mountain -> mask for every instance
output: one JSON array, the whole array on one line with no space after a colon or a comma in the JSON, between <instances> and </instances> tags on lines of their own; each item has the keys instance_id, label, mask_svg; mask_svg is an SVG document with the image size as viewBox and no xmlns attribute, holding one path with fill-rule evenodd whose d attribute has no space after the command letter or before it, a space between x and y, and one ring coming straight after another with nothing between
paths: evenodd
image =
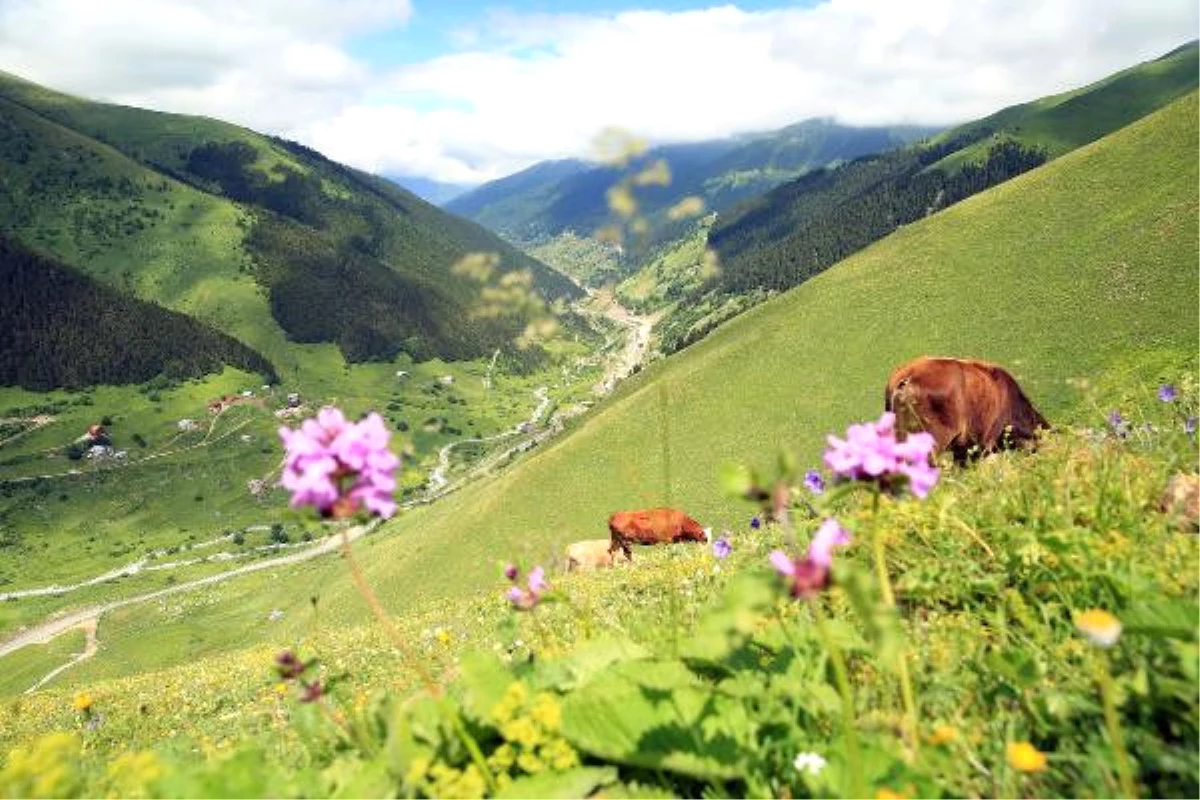
<instances>
[{"instance_id":1,"label":"mountain","mask_svg":"<svg viewBox=\"0 0 1200 800\"><path fill-rule=\"evenodd\" d=\"M473 358L503 347L527 325L523 314L482 318L470 314L481 292L478 282L449 268L469 252L498 253L502 271L530 270L533 289L546 299L578 296L579 290L565 277L515 249L480 226L441 211L389 181L340 165L305 147L214 120L90 102L48 90L9 75L0 77L0 233L97 279L120 292L193 316L249 345L284 370L304 369L296 344L331 343L348 362L391 359L402 352L418 360Z\"/></svg>"},{"instance_id":2,"label":"mountain","mask_svg":"<svg viewBox=\"0 0 1200 800\"><path fill-rule=\"evenodd\" d=\"M718 291L734 293L758 289L780 290L796 285L884 235L1122 127L1197 88L1198 47L1194 41L1158 59L1130 68L1081 89L1008 108L986 118L951 129L925 142L816 171L781 186L722 215L709 234L708 244L719 255L722 271L714 283Z\"/></svg>"},{"instance_id":3,"label":"mountain","mask_svg":"<svg viewBox=\"0 0 1200 800\"><path fill-rule=\"evenodd\" d=\"M654 242L675 236L687 225L671 219L667 211L688 196L702 197L707 208L719 210L814 168L891 148L928 136L937 129L901 126L862 128L839 125L828 119L810 120L775 131L696 143L665 145L646 151L625 168L574 161L543 162L513 176L486 184L450 202L446 208L483 224L514 241L532 244L568 231L587 236L613 220L606 193L622 178L663 160L671 173L669 184L638 187L637 198L650 227L649 239Z\"/></svg>"},{"instance_id":4,"label":"mountain","mask_svg":"<svg viewBox=\"0 0 1200 800\"><path fill-rule=\"evenodd\" d=\"M123 294L71 268L58 264L0 236L0 317L6 322L0 330L0 385L16 385L35 390L141 382L161 374L175 380L220 371L226 365L261 374L265 380L275 381L274 368L260 355L233 338L187 316Z\"/></svg>"},{"instance_id":5,"label":"mountain","mask_svg":"<svg viewBox=\"0 0 1200 800\"><path fill-rule=\"evenodd\" d=\"M400 175L386 175L387 178L401 187L432 204L442 207L455 198L475 188L475 184L446 183L423 177Z\"/></svg>"},{"instance_id":6,"label":"mountain","mask_svg":"<svg viewBox=\"0 0 1200 800\"><path fill-rule=\"evenodd\" d=\"M769 471L782 446L792 451L802 468L818 466L826 432L842 432L848 423L879 416L884 383L892 367L922 353L996 360L1012 369L1033 402L1056 425L1099 425L1116 397L1094 393L1114 377L1152 387L1195 372L1200 325L1196 313L1200 165L1196 156L1198 105L1195 92L1127 127L890 235L802 285L756 306L690 347L651 365L566 436L537 451L513 469L387 526L396 536L372 555L373 584L398 588L385 598L392 609L418 609L451 594L468 594L494 580L496 557L521 563L550 563L568 542L605 535L605 519L613 510L671 502L715 529L744 529L746 508L715 490L721 464L736 461Z\"/></svg>"}]
</instances>

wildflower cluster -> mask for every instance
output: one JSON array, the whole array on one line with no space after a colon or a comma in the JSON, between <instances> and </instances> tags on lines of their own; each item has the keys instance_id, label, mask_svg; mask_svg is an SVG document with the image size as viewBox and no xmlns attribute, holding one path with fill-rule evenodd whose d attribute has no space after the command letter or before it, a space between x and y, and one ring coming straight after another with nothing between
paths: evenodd
<instances>
[{"instance_id":1,"label":"wildflower cluster","mask_svg":"<svg viewBox=\"0 0 1200 800\"><path fill-rule=\"evenodd\" d=\"M489 768L498 776L512 775L514 769L520 773L535 774L548 770L562 771L577 766L579 762L578 752L560 735L561 721L561 707L556 696L547 692L540 692L531 698L523 682L515 681L507 689L502 699L491 712L492 721L499 730L504 740L487 759Z\"/></svg>"},{"instance_id":2,"label":"wildflower cluster","mask_svg":"<svg viewBox=\"0 0 1200 800\"><path fill-rule=\"evenodd\" d=\"M845 479L873 482L885 491L898 492L905 484L917 498L924 498L937 482L940 471L929 463L935 444L932 435L923 431L910 434L902 440L897 439L895 429L895 414L886 411L877 422L851 425L844 440L832 435L827 438L829 446L824 455L825 464L838 476Z\"/></svg>"},{"instance_id":3,"label":"wildflower cluster","mask_svg":"<svg viewBox=\"0 0 1200 800\"><path fill-rule=\"evenodd\" d=\"M292 492L291 506L297 508L308 505L314 506L325 517L346 518L356 513L363 507L383 518L392 517L397 507L393 499L396 484L394 474L400 460L387 448L390 435L379 414L373 413L356 423L348 422L341 411L334 407L321 408L316 418L304 421L299 429L279 428L279 434L286 450L286 459L280 485Z\"/></svg>"},{"instance_id":4,"label":"wildflower cluster","mask_svg":"<svg viewBox=\"0 0 1200 800\"><path fill-rule=\"evenodd\" d=\"M544 593L549 589L549 585L545 578L545 570L539 566L531 570L525 587L520 586L520 569L514 564L508 564L503 573L513 584L505 595L514 607L523 610L530 610L539 603Z\"/></svg>"}]
</instances>

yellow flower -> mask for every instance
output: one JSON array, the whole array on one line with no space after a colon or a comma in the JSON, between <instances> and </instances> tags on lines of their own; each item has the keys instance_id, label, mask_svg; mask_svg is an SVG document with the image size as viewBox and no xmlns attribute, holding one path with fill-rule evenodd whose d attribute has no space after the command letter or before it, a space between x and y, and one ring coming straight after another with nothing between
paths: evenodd
<instances>
[{"instance_id":1,"label":"yellow flower","mask_svg":"<svg viewBox=\"0 0 1200 800\"><path fill-rule=\"evenodd\" d=\"M76 693L73 703L74 710L81 712L86 712L90 710L93 705L94 701L92 697L87 691Z\"/></svg>"},{"instance_id":2,"label":"yellow flower","mask_svg":"<svg viewBox=\"0 0 1200 800\"><path fill-rule=\"evenodd\" d=\"M1009 765L1020 772L1040 772L1046 770L1047 760L1046 755L1040 751L1029 742L1010 742L1006 749L1006 755Z\"/></svg>"},{"instance_id":3,"label":"yellow flower","mask_svg":"<svg viewBox=\"0 0 1200 800\"><path fill-rule=\"evenodd\" d=\"M438 628L435 636L437 640L441 645L445 646L450 644L451 638L450 633L443 628Z\"/></svg>"},{"instance_id":4,"label":"yellow flower","mask_svg":"<svg viewBox=\"0 0 1200 800\"><path fill-rule=\"evenodd\" d=\"M1103 648L1112 647L1120 637L1122 626L1119 620L1111 614L1101 609L1092 609L1076 615L1075 623L1077 628L1095 644Z\"/></svg>"},{"instance_id":5,"label":"yellow flower","mask_svg":"<svg viewBox=\"0 0 1200 800\"><path fill-rule=\"evenodd\" d=\"M561 723L561 709L556 699L552 694L543 692L538 695L531 711L531 717L547 731L557 731Z\"/></svg>"},{"instance_id":6,"label":"yellow flower","mask_svg":"<svg viewBox=\"0 0 1200 800\"><path fill-rule=\"evenodd\" d=\"M933 732L926 737L929 744L937 746L947 744L957 740L959 733L955 727L944 724L939 724L934 728Z\"/></svg>"},{"instance_id":7,"label":"yellow flower","mask_svg":"<svg viewBox=\"0 0 1200 800\"><path fill-rule=\"evenodd\" d=\"M910 783L897 792L887 787L882 787L877 790L876 795L876 800L905 800L915 793L915 789Z\"/></svg>"},{"instance_id":8,"label":"yellow flower","mask_svg":"<svg viewBox=\"0 0 1200 800\"><path fill-rule=\"evenodd\" d=\"M274 691L276 695L281 696L287 696L289 688L287 684L282 682L278 682L274 687Z\"/></svg>"}]
</instances>

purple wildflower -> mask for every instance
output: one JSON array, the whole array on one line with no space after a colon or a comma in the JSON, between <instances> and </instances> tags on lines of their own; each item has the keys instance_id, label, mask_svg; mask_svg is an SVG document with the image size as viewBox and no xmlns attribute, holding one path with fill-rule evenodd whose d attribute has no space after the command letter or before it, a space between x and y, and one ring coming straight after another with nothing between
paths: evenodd
<instances>
[{"instance_id":1,"label":"purple wildflower","mask_svg":"<svg viewBox=\"0 0 1200 800\"><path fill-rule=\"evenodd\" d=\"M1191 435L1195 434L1197 429L1197 416L1190 416L1185 420L1184 427L1185 434Z\"/></svg>"},{"instance_id":2,"label":"purple wildflower","mask_svg":"<svg viewBox=\"0 0 1200 800\"><path fill-rule=\"evenodd\" d=\"M378 414L373 413L356 423L348 422L340 410L333 407L321 408L316 418L303 421L300 430L280 427L279 434L287 452L285 466L280 484L292 492L290 504L295 508L312 504L323 516L348 517L364 506L367 510L384 518L392 517L397 507L392 497L396 487L394 474L400 460L388 449L389 432Z\"/></svg>"},{"instance_id":3,"label":"purple wildflower","mask_svg":"<svg viewBox=\"0 0 1200 800\"><path fill-rule=\"evenodd\" d=\"M1177 397L1177 391L1174 385L1170 384L1165 384L1159 387L1157 395L1159 400L1165 403L1169 403L1174 402Z\"/></svg>"},{"instance_id":4,"label":"purple wildflower","mask_svg":"<svg viewBox=\"0 0 1200 800\"><path fill-rule=\"evenodd\" d=\"M311 703L317 701L325 694L326 690L323 684L319 681L315 681L311 683L302 682L302 691L299 700L302 703Z\"/></svg>"},{"instance_id":5,"label":"purple wildflower","mask_svg":"<svg viewBox=\"0 0 1200 800\"><path fill-rule=\"evenodd\" d=\"M795 598L811 598L829 585L834 547L850 545L851 535L834 519L830 518L824 521L814 536L806 556L801 559L793 559L781 550L773 550L769 557L772 566L789 581L789 592Z\"/></svg>"},{"instance_id":6,"label":"purple wildflower","mask_svg":"<svg viewBox=\"0 0 1200 800\"><path fill-rule=\"evenodd\" d=\"M756 515L751 518L750 525L751 529L757 530L761 528L762 523L760 518Z\"/></svg>"},{"instance_id":7,"label":"purple wildflower","mask_svg":"<svg viewBox=\"0 0 1200 800\"><path fill-rule=\"evenodd\" d=\"M539 566L531 570L527 583L527 588L523 588L515 582L518 572L514 566L511 577L507 568L505 574L515 583L506 593L506 597L513 606L522 610L529 610L539 603L542 595L549 589L549 585L545 578L545 570Z\"/></svg>"},{"instance_id":8,"label":"purple wildflower","mask_svg":"<svg viewBox=\"0 0 1200 800\"><path fill-rule=\"evenodd\" d=\"M813 597L829 584L829 570L808 558L794 560L781 550L773 550L769 557L770 562L775 569L789 581L789 594L798 599L807 599Z\"/></svg>"},{"instance_id":9,"label":"purple wildflower","mask_svg":"<svg viewBox=\"0 0 1200 800\"><path fill-rule=\"evenodd\" d=\"M901 487L895 480L903 478L914 495L923 499L937 482L940 471L929 463L935 444L934 438L927 432L914 432L899 442L895 435L895 414L886 411L877 422L851 425L844 440L832 435L827 437L829 446L824 455L825 464L838 476L848 479L874 482L886 490L893 491Z\"/></svg>"},{"instance_id":10,"label":"purple wildflower","mask_svg":"<svg viewBox=\"0 0 1200 800\"><path fill-rule=\"evenodd\" d=\"M713 541L712 548L712 552L715 558L720 559L725 559L732 553L732 547L727 534Z\"/></svg>"},{"instance_id":11,"label":"purple wildflower","mask_svg":"<svg viewBox=\"0 0 1200 800\"><path fill-rule=\"evenodd\" d=\"M1128 421L1123 417L1119 411L1114 409L1108 416L1107 420L1114 433L1121 438L1125 438L1128 432Z\"/></svg>"},{"instance_id":12,"label":"purple wildflower","mask_svg":"<svg viewBox=\"0 0 1200 800\"><path fill-rule=\"evenodd\" d=\"M504 569L504 574L507 579L514 582L519 576L519 568L514 563L508 563Z\"/></svg>"},{"instance_id":13,"label":"purple wildflower","mask_svg":"<svg viewBox=\"0 0 1200 800\"><path fill-rule=\"evenodd\" d=\"M825 483L820 473L816 470L810 470L806 472L803 481L805 486L813 495L819 495L823 493L825 488Z\"/></svg>"},{"instance_id":14,"label":"purple wildflower","mask_svg":"<svg viewBox=\"0 0 1200 800\"><path fill-rule=\"evenodd\" d=\"M289 680L297 678L305 672L309 665L302 662L295 653L289 650L285 650L278 654L275 659L275 668L279 675L284 680Z\"/></svg>"},{"instance_id":15,"label":"purple wildflower","mask_svg":"<svg viewBox=\"0 0 1200 800\"><path fill-rule=\"evenodd\" d=\"M832 551L835 546L848 546L851 542L850 534L835 519L827 518L818 529L810 545L808 559L827 570L832 565Z\"/></svg>"}]
</instances>

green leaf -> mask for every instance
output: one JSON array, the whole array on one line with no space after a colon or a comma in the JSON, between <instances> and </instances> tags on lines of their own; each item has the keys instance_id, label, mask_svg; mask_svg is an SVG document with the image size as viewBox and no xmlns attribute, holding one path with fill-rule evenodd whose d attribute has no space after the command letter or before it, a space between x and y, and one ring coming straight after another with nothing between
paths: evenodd
<instances>
[{"instance_id":1,"label":"green leaf","mask_svg":"<svg viewBox=\"0 0 1200 800\"><path fill-rule=\"evenodd\" d=\"M1141 634L1157 637L1193 641L1197 640L1197 627L1200 620L1200 606L1193 602L1177 600L1158 600L1136 603L1122 612L1119 617L1124 631L1131 634Z\"/></svg>"},{"instance_id":2,"label":"green leaf","mask_svg":"<svg viewBox=\"0 0 1200 800\"><path fill-rule=\"evenodd\" d=\"M777 593L771 576L764 571L743 573L732 579L719 600L698 622L692 634L682 646L680 654L685 658L707 661L720 664L735 661L734 666L746 666L742 648L759 627L763 617Z\"/></svg>"},{"instance_id":3,"label":"green leaf","mask_svg":"<svg viewBox=\"0 0 1200 800\"><path fill-rule=\"evenodd\" d=\"M747 756L755 750L755 725L750 721L742 703L701 683L679 662L637 662L609 671L567 697L563 704L563 735L578 749L593 756L616 763L678 773L702 780L725 780L739 777L746 770Z\"/></svg>"},{"instance_id":4,"label":"green leaf","mask_svg":"<svg viewBox=\"0 0 1200 800\"><path fill-rule=\"evenodd\" d=\"M549 771L518 778L496 794L496 798L578 798L591 796L597 789L617 781L618 773L616 767L579 767L563 771Z\"/></svg>"},{"instance_id":5,"label":"green leaf","mask_svg":"<svg viewBox=\"0 0 1200 800\"><path fill-rule=\"evenodd\" d=\"M506 666L493 654L481 651L472 651L463 656L461 663L461 677L456 683L458 699L465 716L475 722L491 726L491 712L501 701L507 688L516 680Z\"/></svg>"},{"instance_id":6,"label":"green leaf","mask_svg":"<svg viewBox=\"0 0 1200 800\"><path fill-rule=\"evenodd\" d=\"M616 663L644 659L651 653L641 645L625 638L606 635L577 645L564 657L541 665L536 678L540 687L565 690L584 684L595 675Z\"/></svg>"}]
</instances>

